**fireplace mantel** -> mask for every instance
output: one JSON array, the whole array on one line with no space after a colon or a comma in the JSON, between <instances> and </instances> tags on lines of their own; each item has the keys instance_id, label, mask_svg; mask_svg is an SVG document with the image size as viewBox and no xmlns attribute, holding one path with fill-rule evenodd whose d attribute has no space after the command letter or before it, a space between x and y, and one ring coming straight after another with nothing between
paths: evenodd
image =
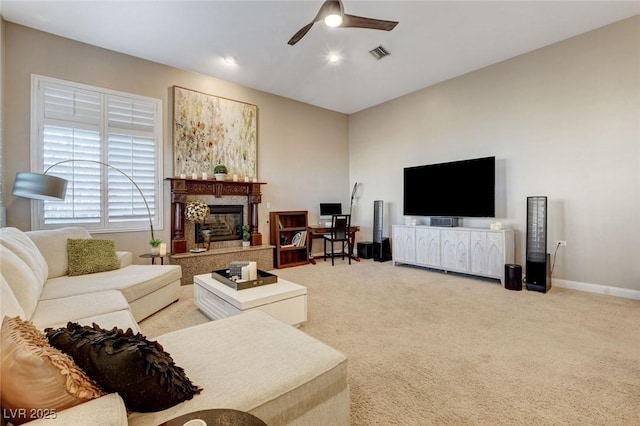
<instances>
[{"instance_id":1,"label":"fireplace mantel","mask_svg":"<svg viewBox=\"0 0 640 426\"><path fill-rule=\"evenodd\" d=\"M253 182L221 181L210 179L185 179L174 177L166 178L171 184L172 203L171 216L171 253L184 253L188 250L184 232L185 228L185 219L184 214L187 195L212 195L218 198L226 196L247 196L248 216L248 223L250 227L251 246L262 244L262 236L259 231L258 214L258 204L262 201L261 186L266 182Z\"/></svg>"}]
</instances>

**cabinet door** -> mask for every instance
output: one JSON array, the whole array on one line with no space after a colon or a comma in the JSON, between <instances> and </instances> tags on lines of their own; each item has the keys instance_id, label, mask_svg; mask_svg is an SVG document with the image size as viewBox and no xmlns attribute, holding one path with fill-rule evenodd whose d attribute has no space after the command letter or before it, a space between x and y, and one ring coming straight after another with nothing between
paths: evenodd
<instances>
[{"instance_id":1,"label":"cabinet door","mask_svg":"<svg viewBox=\"0 0 640 426\"><path fill-rule=\"evenodd\" d=\"M441 265L441 234L439 229L433 229L426 227L424 228L416 228L416 263L420 265L439 268Z\"/></svg>"},{"instance_id":2,"label":"cabinet door","mask_svg":"<svg viewBox=\"0 0 640 426\"><path fill-rule=\"evenodd\" d=\"M502 278L504 274L505 261L504 250L504 242L505 234L502 232L489 232L487 235L487 274L494 277Z\"/></svg>"},{"instance_id":3,"label":"cabinet door","mask_svg":"<svg viewBox=\"0 0 640 426\"><path fill-rule=\"evenodd\" d=\"M443 230L442 233L442 268L446 270L465 272L469 272L469 240L470 238L469 231Z\"/></svg>"},{"instance_id":4,"label":"cabinet door","mask_svg":"<svg viewBox=\"0 0 640 426\"><path fill-rule=\"evenodd\" d=\"M486 275L488 270L487 259L487 233L480 231L471 231L470 236L470 252L471 272L475 274Z\"/></svg>"},{"instance_id":5,"label":"cabinet door","mask_svg":"<svg viewBox=\"0 0 640 426\"><path fill-rule=\"evenodd\" d=\"M504 236L503 232L471 231L471 272L478 275L502 278L504 271L504 266L505 262L504 255Z\"/></svg>"},{"instance_id":6,"label":"cabinet door","mask_svg":"<svg viewBox=\"0 0 640 426\"><path fill-rule=\"evenodd\" d=\"M415 263L416 259L415 252L415 227L394 225L393 229L392 254L394 263L398 262Z\"/></svg>"}]
</instances>

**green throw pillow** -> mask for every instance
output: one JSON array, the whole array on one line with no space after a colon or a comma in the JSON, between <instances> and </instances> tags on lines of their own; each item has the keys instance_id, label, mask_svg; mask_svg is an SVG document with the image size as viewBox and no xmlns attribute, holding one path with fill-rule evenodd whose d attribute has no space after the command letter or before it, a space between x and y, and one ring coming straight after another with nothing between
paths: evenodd
<instances>
[{"instance_id":1,"label":"green throw pillow","mask_svg":"<svg viewBox=\"0 0 640 426\"><path fill-rule=\"evenodd\" d=\"M86 239L67 239L68 269L68 276L75 276L119 269L120 265L115 250L115 244L113 240L95 239L90 238Z\"/></svg>"},{"instance_id":2,"label":"green throw pillow","mask_svg":"<svg viewBox=\"0 0 640 426\"><path fill-rule=\"evenodd\" d=\"M177 366L171 357L158 342L148 340L141 333L134 333L130 328L126 331L116 328L109 330L103 329L94 323L92 327L69 322L66 328L44 330L51 345L69 355L86 374L108 393L117 392L122 398L128 410L139 412L149 412L163 410L190 399L203 390L191 382L181 367Z\"/></svg>"}]
</instances>

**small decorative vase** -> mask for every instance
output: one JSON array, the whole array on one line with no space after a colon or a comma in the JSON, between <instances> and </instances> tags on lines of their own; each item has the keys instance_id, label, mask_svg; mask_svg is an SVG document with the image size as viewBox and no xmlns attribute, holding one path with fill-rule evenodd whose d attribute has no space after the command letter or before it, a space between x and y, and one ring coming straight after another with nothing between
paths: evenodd
<instances>
[{"instance_id":1,"label":"small decorative vase","mask_svg":"<svg viewBox=\"0 0 640 426\"><path fill-rule=\"evenodd\" d=\"M212 232L212 231L208 229L203 229L205 230L201 230L201 232L203 239L203 247L207 250L211 249L210 248L210 243Z\"/></svg>"},{"instance_id":2,"label":"small decorative vase","mask_svg":"<svg viewBox=\"0 0 640 426\"><path fill-rule=\"evenodd\" d=\"M220 181L224 181L226 178L226 174L224 173L215 173L214 176L216 180Z\"/></svg>"},{"instance_id":3,"label":"small decorative vase","mask_svg":"<svg viewBox=\"0 0 640 426\"><path fill-rule=\"evenodd\" d=\"M154 246L150 247L150 254L155 256L159 254L159 247L152 247Z\"/></svg>"},{"instance_id":4,"label":"small decorative vase","mask_svg":"<svg viewBox=\"0 0 640 426\"><path fill-rule=\"evenodd\" d=\"M243 248L247 248L250 247L250 241L242 241L242 246Z\"/></svg>"}]
</instances>

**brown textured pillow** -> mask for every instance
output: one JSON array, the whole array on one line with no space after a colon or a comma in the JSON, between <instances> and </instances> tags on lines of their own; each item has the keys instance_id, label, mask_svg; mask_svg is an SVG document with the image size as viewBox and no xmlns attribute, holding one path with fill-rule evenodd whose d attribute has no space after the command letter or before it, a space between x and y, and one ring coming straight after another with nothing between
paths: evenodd
<instances>
[{"instance_id":1,"label":"brown textured pillow","mask_svg":"<svg viewBox=\"0 0 640 426\"><path fill-rule=\"evenodd\" d=\"M3 413L13 424L20 424L41 417L54 417L56 412L104 395L103 391L77 366L69 356L50 346L44 334L35 328L33 324L18 317L13 318L5 317L2 322L0 354L2 353L0 368L0 396Z\"/></svg>"},{"instance_id":2,"label":"brown textured pillow","mask_svg":"<svg viewBox=\"0 0 640 426\"><path fill-rule=\"evenodd\" d=\"M86 238L88 239L67 239L68 275L71 276L82 275L119 269L120 266L115 249L115 244L113 240Z\"/></svg>"},{"instance_id":3,"label":"brown textured pillow","mask_svg":"<svg viewBox=\"0 0 640 426\"><path fill-rule=\"evenodd\" d=\"M70 355L79 366L106 391L119 393L128 409L132 411L143 412L159 411L190 399L202 390L188 379L183 369L175 364L170 355L164 351L161 345L156 342L147 340L141 333L134 334L130 328L126 332L117 328L105 330L93 323L93 327L81 326L76 323L68 323L66 328L46 330L49 343Z\"/></svg>"}]
</instances>

